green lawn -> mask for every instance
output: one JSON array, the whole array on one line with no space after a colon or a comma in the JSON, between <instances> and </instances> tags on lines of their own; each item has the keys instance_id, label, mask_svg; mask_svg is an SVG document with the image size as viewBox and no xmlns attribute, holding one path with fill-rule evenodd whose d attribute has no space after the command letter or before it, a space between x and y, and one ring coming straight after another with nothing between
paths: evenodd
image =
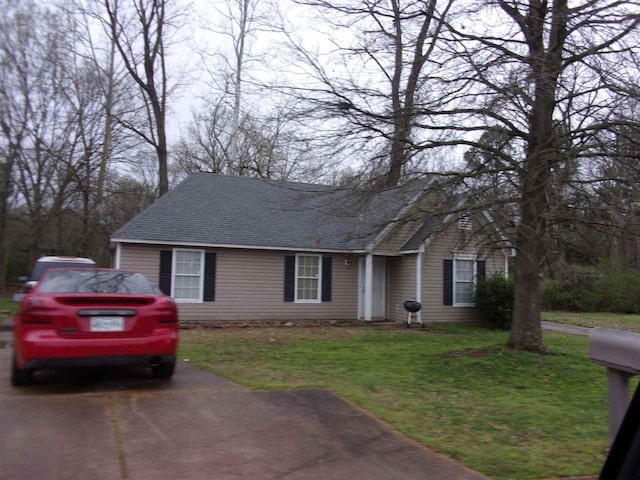
<instances>
[{"instance_id":1,"label":"green lawn","mask_svg":"<svg viewBox=\"0 0 640 480\"><path fill-rule=\"evenodd\" d=\"M430 447L496 479L532 479L597 474L603 462L607 445L606 379L604 370L587 359L587 341L585 337L546 333L545 340L550 353L541 355L504 349L506 334L479 328L448 325L408 330L403 329L381 330L365 328L283 328L196 330L182 332L180 356L197 365L254 389L277 389L307 387L324 387L364 408L402 432Z\"/></svg>"},{"instance_id":2,"label":"green lawn","mask_svg":"<svg viewBox=\"0 0 640 480\"><path fill-rule=\"evenodd\" d=\"M9 297L4 296L0 296L0 322L11 315L12 315L16 312L19 305L17 302L13 302Z\"/></svg>"},{"instance_id":3,"label":"green lawn","mask_svg":"<svg viewBox=\"0 0 640 480\"><path fill-rule=\"evenodd\" d=\"M636 314L621 314L600 312L592 313L558 312L542 312L542 318L543 320L571 325L586 327L595 327L599 326L625 330L630 330L640 332L640 315Z\"/></svg>"}]
</instances>

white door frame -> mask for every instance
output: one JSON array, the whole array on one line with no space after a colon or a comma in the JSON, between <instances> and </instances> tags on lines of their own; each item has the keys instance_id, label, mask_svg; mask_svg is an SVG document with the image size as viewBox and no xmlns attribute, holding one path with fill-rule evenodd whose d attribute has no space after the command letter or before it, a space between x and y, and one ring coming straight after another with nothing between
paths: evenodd
<instances>
[{"instance_id":1,"label":"white door frame","mask_svg":"<svg viewBox=\"0 0 640 480\"><path fill-rule=\"evenodd\" d=\"M386 259L383 257L379 257L380 262L374 262L374 257L371 253L359 258L358 269L358 318L366 321L370 321L376 317L386 318ZM374 301L373 293L374 285L374 280L382 283L381 287L383 294L377 298L381 303L379 307L381 311L375 311L373 303ZM381 271L380 275L374 275L374 269L377 273Z\"/></svg>"},{"instance_id":2,"label":"white door frame","mask_svg":"<svg viewBox=\"0 0 640 480\"><path fill-rule=\"evenodd\" d=\"M365 315L365 311L364 307L365 301L365 257L363 256L358 258L358 274L357 299L358 303L357 316L358 319L364 319Z\"/></svg>"}]
</instances>

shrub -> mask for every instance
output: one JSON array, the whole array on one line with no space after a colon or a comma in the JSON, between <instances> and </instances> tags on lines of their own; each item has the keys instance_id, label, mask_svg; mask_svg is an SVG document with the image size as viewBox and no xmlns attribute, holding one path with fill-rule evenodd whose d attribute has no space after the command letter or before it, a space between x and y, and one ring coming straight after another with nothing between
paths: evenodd
<instances>
[{"instance_id":1,"label":"shrub","mask_svg":"<svg viewBox=\"0 0 640 480\"><path fill-rule=\"evenodd\" d=\"M547 310L573 310L574 305L573 298L567 283L557 279L545 279L542 283L542 300L543 308Z\"/></svg>"},{"instance_id":2,"label":"shrub","mask_svg":"<svg viewBox=\"0 0 640 480\"><path fill-rule=\"evenodd\" d=\"M600 301L597 310L602 311L625 313L636 313L640 312L640 273L632 269L620 259L616 258L600 260L596 267L596 274L593 279L593 293L600 297Z\"/></svg>"},{"instance_id":3,"label":"shrub","mask_svg":"<svg viewBox=\"0 0 640 480\"><path fill-rule=\"evenodd\" d=\"M489 325L494 328L507 329L511 328L511 320L513 308L514 294L514 288L513 281L504 277L504 274L498 272L484 279L479 279L476 286L475 301L476 305Z\"/></svg>"},{"instance_id":4,"label":"shrub","mask_svg":"<svg viewBox=\"0 0 640 480\"><path fill-rule=\"evenodd\" d=\"M561 280L551 279L544 280L542 284L542 300L543 308L549 310L563 310L584 312L591 311L600 311L620 313L640 313L640 273L631 268L618 258L601 259L594 267L572 266L570 270Z\"/></svg>"}]
</instances>

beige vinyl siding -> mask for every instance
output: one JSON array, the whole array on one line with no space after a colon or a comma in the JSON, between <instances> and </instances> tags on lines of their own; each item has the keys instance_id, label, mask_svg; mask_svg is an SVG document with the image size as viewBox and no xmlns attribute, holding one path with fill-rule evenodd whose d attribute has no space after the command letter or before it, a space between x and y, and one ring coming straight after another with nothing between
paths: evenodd
<instances>
[{"instance_id":1,"label":"beige vinyl siding","mask_svg":"<svg viewBox=\"0 0 640 480\"><path fill-rule=\"evenodd\" d=\"M393 321L398 321L405 322L407 318L407 314L402 304L407 300L416 298L416 254L398 257L389 258L387 263L389 284L388 291L388 303L387 308L388 314L388 318Z\"/></svg>"},{"instance_id":2,"label":"beige vinyl siding","mask_svg":"<svg viewBox=\"0 0 640 480\"><path fill-rule=\"evenodd\" d=\"M351 320L357 318L357 261L345 266L345 254L324 254L332 257L332 301L328 302L303 304L284 301L284 256L302 252L285 252L219 248L203 250L216 252L216 278L215 301L192 304L179 304L180 320L218 321L291 320ZM121 244L121 267L139 271L158 283L160 250L172 250L172 246L157 246Z\"/></svg>"},{"instance_id":3,"label":"beige vinyl siding","mask_svg":"<svg viewBox=\"0 0 640 480\"><path fill-rule=\"evenodd\" d=\"M443 305L443 260L447 259L452 260L456 253L478 254L478 260L486 260L486 276L499 271L504 271L505 257L501 250L487 256L482 253L478 234L458 229L456 221L444 231L434 236L427 246L423 255L422 276L422 322L471 322L480 320L479 312L474 307L467 307Z\"/></svg>"}]
</instances>

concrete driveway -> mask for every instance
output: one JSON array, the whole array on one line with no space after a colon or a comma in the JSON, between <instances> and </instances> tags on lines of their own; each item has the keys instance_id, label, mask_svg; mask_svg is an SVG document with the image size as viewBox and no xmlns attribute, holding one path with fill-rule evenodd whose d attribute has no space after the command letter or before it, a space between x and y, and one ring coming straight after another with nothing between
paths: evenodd
<instances>
[{"instance_id":1,"label":"concrete driveway","mask_svg":"<svg viewBox=\"0 0 640 480\"><path fill-rule=\"evenodd\" d=\"M10 348L2 343L9 338L8 331L0 334L0 476L3 480L62 479L102 480L175 478L180 479L247 479L260 480L283 479L417 480L434 479L476 480L486 478L401 436L364 412L325 390L251 391L181 362L172 381L151 380L145 371L128 370L45 375L36 386L18 389L9 386Z\"/></svg>"}]
</instances>

